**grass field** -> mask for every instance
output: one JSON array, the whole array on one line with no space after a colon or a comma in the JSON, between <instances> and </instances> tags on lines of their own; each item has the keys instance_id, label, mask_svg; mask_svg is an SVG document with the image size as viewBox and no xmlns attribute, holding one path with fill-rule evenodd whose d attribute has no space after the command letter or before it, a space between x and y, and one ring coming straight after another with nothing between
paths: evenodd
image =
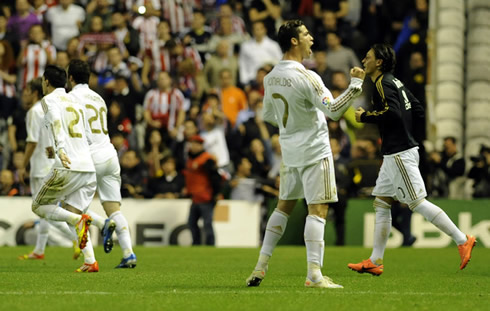
<instances>
[{"instance_id":1,"label":"grass field","mask_svg":"<svg viewBox=\"0 0 490 311\"><path fill-rule=\"evenodd\" d=\"M490 249L475 247L472 260L464 271L459 271L459 258L456 247L440 249L414 249L410 248L388 249L385 255L385 270L382 276L361 275L347 269L347 263L367 258L371 250L352 247L326 247L324 272L345 289L308 289L303 286L306 270L304 247L277 247L270 264L266 278L258 288L247 288L244 281L253 268L258 254L258 249L221 249L202 247L135 248L138 258L138 266L132 270L117 270L112 268L119 262L120 250L117 246L111 254L104 254L100 246L96 251L100 267L100 273L78 274L73 272L82 261L72 261L70 248L47 248L45 261L18 261L16 257L31 250L31 247L0 247L0 310L216 310L459 310L490 310Z\"/></svg>"}]
</instances>

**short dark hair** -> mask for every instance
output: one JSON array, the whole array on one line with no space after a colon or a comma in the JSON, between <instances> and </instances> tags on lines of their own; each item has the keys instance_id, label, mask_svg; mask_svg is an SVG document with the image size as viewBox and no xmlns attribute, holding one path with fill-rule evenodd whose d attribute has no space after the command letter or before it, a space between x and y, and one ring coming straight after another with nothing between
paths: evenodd
<instances>
[{"instance_id":1,"label":"short dark hair","mask_svg":"<svg viewBox=\"0 0 490 311\"><path fill-rule=\"evenodd\" d=\"M42 80L42 78L38 77L39 78L35 78L29 81L27 84L30 89L32 93L36 92L38 93L38 97L39 99L43 97Z\"/></svg>"},{"instance_id":2,"label":"short dark hair","mask_svg":"<svg viewBox=\"0 0 490 311\"><path fill-rule=\"evenodd\" d=\"M299 40L299 32L298 28L304 25L304 24L301 20L295 19L297 20L289 20L284 23L280 28L278 32L278 42L280 46L283 53L287 52L291 47L291 38L295 38Z\"/></svg>"},{"instance_id":3,"label":"short dark hair","mask_svg":"<svg viewBox=\"0 0 490 311\"><path fill-rule=\"evenodd\" d=\"M395 53L393 49L390 45L386 44L374 44L371 48L374 52L374 53L376 59L380 59L383 61L381 66L379 69L382 73L388 72L392 73L394 71L396 63L396 57Z\"/></svg>"},{"instance_id":4,"label":"short dark hair","mask_svg":"<svg viewBox=\"0 0 490 311\"><path fill-rule=\"evenodd\" d=\"M89 80L90 76L90 69L88 63L79 59L74 59L72 60L71 60L68 66L68 76L72 76L74 81L78 84L87 84Z\"/></svg>"},{"instance_id":5,"label":"short dark hair","mask_svg":"<svg viewBox=\"0 0 490 311\"><path fill-rule=\"evenodd\" d=\"M63 69L57 66L53 65L48 65L45 69L43 76L44 76L45 80L49 81L50 85L56 88L58 88L65 87L67 79L66 71Z\"/></svg>"},{"instance_id":6,"label":"short dark hair","mask_svg":"<svg viewBox=\"0 0 490 311\"><path fill-rule=\"evenodd\" d=\"M457 141L455 137L453 136L447 136L445 137L444 137L443 141L449 140L454 144L456 144Z\"/></svg>"}]
</instances>

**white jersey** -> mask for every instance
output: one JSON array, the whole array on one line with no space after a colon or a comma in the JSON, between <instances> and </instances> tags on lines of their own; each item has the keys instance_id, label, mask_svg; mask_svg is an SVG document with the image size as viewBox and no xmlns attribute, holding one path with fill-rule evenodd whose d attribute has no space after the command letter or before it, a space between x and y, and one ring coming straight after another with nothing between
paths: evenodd
<instances>
[{"instance_id":1,"label":"white jersey","mask_svg":"<svg viewBox=\"0 0 490 311\"><path fill-rule=\"evenodd\" d=\"M331 154L327 124L325 115L335 120L339 119L347 109L354 98L361 93L363 80L353 77L349 88L335 100L331 93L324 85L319 75L312 71L307 69L299 62L288 60L281 60L264 79L265 92L263 110L263 119L279 127L280 135L280 141L284 165L292 167L300 167L312 164L325 158Z\"/></svg>"},{"instance_id":2,"label":"white jersey","mask_svg":"<svg viewBox=\"0 0 490 311\"><path fill-rule=\"evenodd\" d=\"M54 140L57 153L62 148L70 160L71 164L69 164L71 171L88 172L95 172L95 168L91 156L85 132L84 119L84 112L82 108L73 97L66 93L65 88L57 88L51 93L45 96L41 102L45 116L44 121ZM62 164L58 156L56 156L53 168L60 169L65 169Z\"/></svg>"},{"instance_id":3,"label":"white jersey","mask_svg":"<svg viewBox=\"0 0 490 311\"><path fill-rule=\"evenodd\" d=\"M48 147L54 147L54 143L47 129L44 125L44 113L41 105L41 101L37 101L27 113L26 120L26 127L27 135L26 142L37 143L36 147L30 159L30 177L44 178L49 172L54 163L55 160L47 158L46 149Z\"/></svg>"},{"instance_id":4,"label":"white jersey","mask_svg":"<svg viewBox=\"0 0 490 311\"><path fill-rule=\"evenodd\" d=\"M89 88L87 84L80 84L75 86L69 94L73 96L83 107L85 112L85 125L86 133L89 144L90 150L94 164L98 164L103 163L113 157L117 157L117 152L116 150L110 141L107 128L107 108L105 102L100 95Z\"/></svg>"}]
</instances>

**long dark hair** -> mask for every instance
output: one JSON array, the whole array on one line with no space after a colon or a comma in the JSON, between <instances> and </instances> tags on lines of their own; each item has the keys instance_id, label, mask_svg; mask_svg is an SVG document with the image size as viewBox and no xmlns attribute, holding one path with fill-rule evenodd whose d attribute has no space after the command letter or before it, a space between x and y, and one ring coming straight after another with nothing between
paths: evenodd
<instances>
[{"instance_id":1,"label":"long dark hair","mask_svg":"<svg viewBox=\"0 0 490 311\"><path fill-rule=\"evenodd\" d=\"M382 73L388 72L392 73L394 71L396 63L396 58L395 53L393 49L390 45L386 44L375 44L370 48L374 51L375 57L376 59L380 59L383 61L381 66L379 69Z\"/></svg>"}]
</instances>

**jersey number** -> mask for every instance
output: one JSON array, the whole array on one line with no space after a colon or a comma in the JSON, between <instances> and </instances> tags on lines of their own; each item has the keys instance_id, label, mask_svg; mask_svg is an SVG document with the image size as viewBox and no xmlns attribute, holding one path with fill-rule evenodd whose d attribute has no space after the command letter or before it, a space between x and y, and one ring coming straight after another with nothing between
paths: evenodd
<instances>
[{"instance_id":1,"label":"jersey number","mask_svg":"<svg viewBox=\"0 0 490 311\"><path fill-rule=\"evenodd\" d=\"M73 120L68 124L68 129L70 137L75 138L82 138L82 133L80 133L76 132L74 128L78 123L80 120L80 116L77 110L72 107L66 107L66 111L74 114L75 116ZM80 109L79 111L83 119L83 111Z\"/></svg>"},{"instance_id":2,"label":"jersey number","mask_svg":"<svg viewBox=\"0 0 490 311\"><path fill-rule=\"evenodd\" d=\"M102 107L98 110L93 106L89 104L86 105L87 110L93 110L95 114L91 117L88 120L90 129L93 134L100 134L101 132L107 135L108 131L106 127L105 129L104 121L107 115L107 111L105 107ZM95 127L93 123L97 121L97 119L100 119L100 129Z\"/></svg>"},{"instance_id":3,"label":"jersey number","mask_svg":"<svg viewBox=\"0 0 490 311\"><path fill-rule=\"evenodd\" d=\"M284 114L282 119L283 127L286 127L288 119L289 109L289 105L287 101L281 94L277 93L273 93L272 96L275 99L279 99L283 102L285 107Z\"/></svg>"}]
</instances>

